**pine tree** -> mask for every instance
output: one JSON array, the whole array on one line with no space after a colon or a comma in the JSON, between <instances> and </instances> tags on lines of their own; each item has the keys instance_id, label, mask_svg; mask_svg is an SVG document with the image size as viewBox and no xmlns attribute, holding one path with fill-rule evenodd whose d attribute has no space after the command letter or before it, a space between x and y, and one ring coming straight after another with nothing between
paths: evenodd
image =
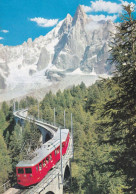
<instances>
[{"instance_id":1,"label":"pine tree","mask_svg":"<svg viewBox=\"0 0 136 194\"><path fill-rule=\"evenodd\" d=\"M0 186L8 180L8 175L10 171L11 173L11 161L9 156L9 152L8 152L6 144L5 144L3 136L0 134Z\"/></svg>"},{"instance_id":2,"label":"pine tree","mask_svg":"<svg viewBox=\"0 0 136 194\"><path fill-rule=\"evenodd\" d=\"M6 102L4 101L2 104L2 110L6 118L8 116L9 112L9 108Z\"/></svg>"},{"instance_id":3,"label":"pine tree","mask_svg":"<svg viewBox=\"0 0 136 194\"><path fill-rule=\"evenodd\" d=\"M122 15L122 19L121 24L117 26L117 32L115 35L113 44L111 46L111 53L112 57L111 62L116 65L116 71L113 78L111 82L117 84L116 97L112 98L104 105L104 109L102 115L102 121L98 128L102 135L101 136L100 142L104 142L107 144L113 145L113 149L110 154L111 154L111 159L106 163L109 167L108 169L113 172L113 174L121 177L123 174L126 178L126 186L123 188L131 193L136 193L136 96L135 98L136 90L136 21L133 15L133 9L131 4L127 5L129 6L124 6L125 15Z\"/></svg>"},{"instance_id":4,"label":"pine tree","mask_svg":"<svg viewBox=\"0 0 136 194\"><path fill-rule=\"evenodd\" d=\"M5 126L5 122L6 122L4 113L0 110L0 132L2 135L4 127Z\"/></svg>"}]
</instances>

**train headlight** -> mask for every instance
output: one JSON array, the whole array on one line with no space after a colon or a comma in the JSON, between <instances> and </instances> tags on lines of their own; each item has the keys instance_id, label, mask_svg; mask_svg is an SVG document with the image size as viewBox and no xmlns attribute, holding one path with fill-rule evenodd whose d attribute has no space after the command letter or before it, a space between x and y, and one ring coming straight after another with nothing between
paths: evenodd
<instances>
[{"instance_id":1,"label":"train headlight","mask_svg":"<svg viewBox=\"0 0 136 194\"><path fill-rule=\"evenodd\" d=\"M17 176L20 177L20 175Z\"/></svg>"},{"instance_id":2,"label":"train headlight","mask_svg":"<svg viewBox=\"0 0 136 194\"><path fill-rule=\"evenodd\" d=\"M30 177L32 177L32 174L30 174Z\"/></svg>"}]
</instances>

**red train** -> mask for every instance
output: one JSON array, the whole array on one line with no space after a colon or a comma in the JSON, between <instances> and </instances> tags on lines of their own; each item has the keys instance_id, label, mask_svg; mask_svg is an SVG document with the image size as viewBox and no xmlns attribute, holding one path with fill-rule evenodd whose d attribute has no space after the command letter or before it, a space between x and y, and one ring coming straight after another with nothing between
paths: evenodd
<instances>
[{"instance_id":1,"label":"red train","mask_svg":"<svg viewBox=\"0 0 136 194\"><path fill-rule=\"evenodd\" d=\"M39 182L45 177L48 172L60 159L60 131L58 130L52 139L42 145L42 147L36 151L35 151L34 155L35 155L32 159L28 160L24 160L19 162L16 166L17 183L22 186L29 186L35 184ZM67 129L63 129L61 130L62 144L62 153L63 155L66 153L68 146L70 137L69 134L69 130Z\"/></svg>"}]
</instances>

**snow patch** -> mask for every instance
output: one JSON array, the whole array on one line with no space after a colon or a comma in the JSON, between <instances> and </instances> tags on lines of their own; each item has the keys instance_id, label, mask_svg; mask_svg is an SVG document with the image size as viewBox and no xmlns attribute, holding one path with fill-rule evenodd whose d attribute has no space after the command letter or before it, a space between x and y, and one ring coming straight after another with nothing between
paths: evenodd
<instances>
[{"instance_id":1,"label":"snow patch","mask_svg":"<svg viewBox=\"0 0 136 194\"><path fill-rule=\"evenodd\" d=\"M77 68L77 69L72 72L73 73L67 73L73 75L78 75L76 74L80 75L84 75L84 72L79 69L81 68Z\"/></svg>"},{"instance_id":2,"label":"snow patch","mask_svg":"<svg viewBox=\"0 0 136 194\"><path fill-rule=\"evenodd\" d=\"M95 71L94 72L94 68L93 71L91 73L87 73L80 70L82 69L79 68L75 69L73 72L69 73L65 73L68 75L97 75Z\"/></svg>"},{"instance_id":3,"label":"snow patch","mask_svg":"<svg viewBox=\"0 0 136 194\"><path fill-rule=\"evenodd\" d=\"M57 68L55 65L51 65L53 66L50 66L49 70L60 71L65 71L62 69Z\"/></svg>"}]
</instances>

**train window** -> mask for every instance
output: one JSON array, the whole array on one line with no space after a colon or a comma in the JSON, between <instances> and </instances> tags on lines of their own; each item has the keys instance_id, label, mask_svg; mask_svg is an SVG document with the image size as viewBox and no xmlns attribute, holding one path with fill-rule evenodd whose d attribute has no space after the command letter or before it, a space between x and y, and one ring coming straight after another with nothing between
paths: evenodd
<instances>
[{"instance_id":1,"label":"train window","mask_svg":"<svg viewBox=\"0 0 136 194\"><path fill-rule=\"evenodd\" d=\"M52 155L50 153L49 158L51 162L52 159Z\"/></svg>"},{"instance_id":2,"label":"train window","mask_svg":"<svg viewBox=\"0 0 136 194\"><path fill-rule=\"evenodd\" d=\"M39 171L43 170L42 169L42 163L40 163L39 166Z\"/></svg>"},{"instance_id":3,"label":"train window","mask_svg":"<svg viewBox=\"0 0 136 194\"><path fill-rule=\"evenodd\" d=\"M55 155L57 155L57 150L55 148Z\"/></svg>"},{"instance_id":4,"label":"train window","mask_svg":"<svg viewBox=\"0 0 136 194\"><path fill-rule=\"evenodd\" d=\"M22 168L18 168L18 174L24 174L24 169Z\"/></svg>"},{"instance_id":5,"label":"train window","mask_svg":"<svg viewBox=\"0 0 136 194\"><path fill-rule=\"evenodd\" d=\"M43 166L44 168L46 164L45 163L45 158L43 161Z\"/></svg>"},{"instance_id":6,"label":"train window","mask_svg":"<svg viewBox=\"0 0 136 194\"><path fill-rule=\"evenodd\" d=\"M30 168L25 168L25 173L27 174L31 174L32 173L32 169Z\"/></svg>"},{"instance_id":7,"label":"train window","mask_svg":"<svg viewBox=\"0 0 136 194\"><path fill-rule=\"evenodd\" d=\"M65 143L62 143L62 148L65 147Z\"/></svg>"},{"instance_id":8,"label":"train window","mask_svg":"<svg viewBox=\"0 0 136 194\"><path fill-rule=\"evenodd\" d=\"M49 161L49 157L47 157L46 159L46 163L47 165Z\"/></svg>"}]
</instances>

